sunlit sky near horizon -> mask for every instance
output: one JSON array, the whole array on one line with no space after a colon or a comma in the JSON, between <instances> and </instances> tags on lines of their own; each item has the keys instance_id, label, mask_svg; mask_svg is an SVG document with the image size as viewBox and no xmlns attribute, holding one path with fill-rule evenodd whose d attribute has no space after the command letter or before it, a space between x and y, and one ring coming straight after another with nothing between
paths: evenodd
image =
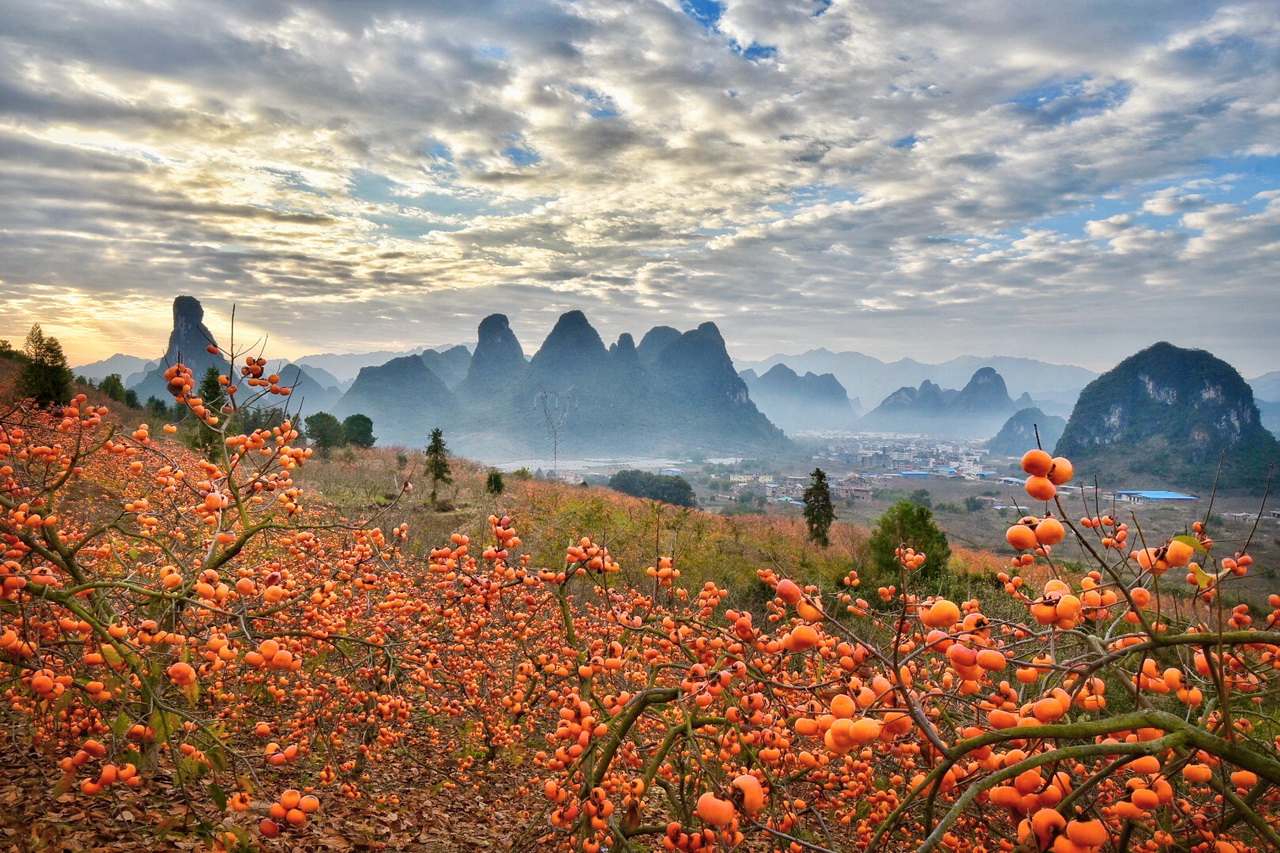
<instances>
[{"instance_id":1,"label":"sunlit sky near horizon","mask_svg":"<svg viewBox=\"0 0 1280 853\"><path fill-rule=\"evenodd\" d=\"M661 324L687 329L713 319L738 359L820 347L937 362L962 354L1027 356L1103 370L1158 339L1210 350L1252 377L1280 366L1280 3L1110 0L855 3L838 0L310 0L159 0L124 3L0 0L0 336L19 344L33 321L61 339L73 365L121 352L154 358L165 346L174 295L199 297L215 334L224 335L234 303L238 336L269 335L269 356L411 348L474 340L476 323L491 312L506 313L526 349L533 351L563 311L582 309L607 341Z\"/></svg>"}]
</instances>

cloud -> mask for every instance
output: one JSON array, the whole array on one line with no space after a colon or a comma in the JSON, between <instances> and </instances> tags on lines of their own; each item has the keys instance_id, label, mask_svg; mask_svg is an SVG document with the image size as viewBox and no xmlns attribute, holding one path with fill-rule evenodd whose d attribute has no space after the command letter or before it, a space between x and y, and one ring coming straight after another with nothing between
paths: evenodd
<instances>
[{"instance_id":1,"label":"cloud","mask_svg":"<svg viewBox=\"0 0 1280 853\"><path fill-rule=\"evenodd\" d=\"M933 361L966 352L1046 356L1105 368L1136 349L1134 311L1195 316L1180 339L1227 357L1251 375L1274 367L1280 303L1266 298L1278 268L1274 192L1279 184L1280 12L1272 2L1081 2L1044 7L1015 2L872 4L727 0L716 15L695 16L678 0L411 2L180 1L106 6L77 0L0 0L0 189L7 201L0 237L0 335L18 339L38 319L83 362L122 348L146 354L162 346L171 296L186 292L272 338L289 353L469 340L480 317L502 309L531 350L563 309L583 308L606 335L717 319L734 353L750 357L823 345ZM118 304L110 325L87 308Z\"/></svg>"}]
</instances>

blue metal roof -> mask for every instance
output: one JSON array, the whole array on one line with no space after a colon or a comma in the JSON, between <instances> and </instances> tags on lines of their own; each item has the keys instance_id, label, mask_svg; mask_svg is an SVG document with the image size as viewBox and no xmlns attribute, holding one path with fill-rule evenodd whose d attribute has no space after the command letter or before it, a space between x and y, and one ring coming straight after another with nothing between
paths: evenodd
<instances>
[{"instance_id":1,"label":"blue metal roof","mask_svg":"<svg viewBox=\"0 0 1280 853\"><path fill-rule=\"evenodd\" d=\"M1199 498L1195 496L1169 491L1159 490L1117 490L1117 494L1122 495L1129 495L1139 497L1150 500L1198 500Z\"/></svg>"}]
</instances>

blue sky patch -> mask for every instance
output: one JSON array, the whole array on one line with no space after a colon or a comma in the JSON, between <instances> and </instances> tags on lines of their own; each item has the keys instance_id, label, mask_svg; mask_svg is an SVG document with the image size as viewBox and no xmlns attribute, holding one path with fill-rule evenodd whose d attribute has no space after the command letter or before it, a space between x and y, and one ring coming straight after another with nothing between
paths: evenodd
<instances>
[{"instance_id":1,"label":"blue sky patch","mask_svg":"<svg viewBox=\"0 0 1280 853\"><path fill-rule=\"evenodd\" d=\"M739 55L748 60L753 61L760 59L771 58L777 54L777 47L764 45L754 42L744 48L741 44L736 41L730 41L730 48L735 54Z\"/></svg>"},{"instance_id":2,"label":"blue sky patch","mask_svg":"<svg viewBox=\"0 0 1280 853\"><path fill-rule=\"evenodd\" d=\"M681 7L687 14L709 29L716 29L724 10L724 4L715 0L682 0Z\"/></svg>"},{"instance_id":3,"label":"blue sky patch","mask_svg":"<svg viewBox=\"0 0 1280 853\"><path fill-rule=\"evenodd\" d=\"M1043 124L1056 124L1071 123L1087 116L1102 112L1124 102L1132 90L1132 85L1125 81L1118 81L1107 86L1090 90L1087 85L1091 78L1082 77L1073 79L1049 81L1020 92L1003 102Z\"/></svg>"},{"instance_id":4,"label":"blue sky patch","mask_svg":"<svg viewBox=\"0 0 1280 853\"><path fill-rule=\"evenodd\" d=\"M513 145L503 150L503 153L514 165L522 167L537 165L542 159L536 152L528 148Z\"/></svg>"}]
</instances>

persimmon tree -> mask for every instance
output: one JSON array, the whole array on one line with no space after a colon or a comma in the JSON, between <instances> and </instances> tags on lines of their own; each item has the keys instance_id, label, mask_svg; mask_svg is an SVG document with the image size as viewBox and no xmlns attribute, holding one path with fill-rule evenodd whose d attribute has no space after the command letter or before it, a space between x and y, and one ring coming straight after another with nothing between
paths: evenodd
<instances>
[{"instance_id":1,"label":"persimmon tree","mask_svg":"<svg viewBox=\"0 0 1280 853\"><path fill-rule=\"evenodd\" d=\"M1142 528L1096 502L1068 512L1056 489L1072 477L1070 462L1033 450L1024 460L1028 496L1039 505L1006 534L1018 554L984 600L951 601L938 595L927 570L934 556L899 542L886 585L865 592L855 571L832 589L796 583L785 564L754 567L771 598L753 611L754 592L710 583L686 589L676 560L656 552L650 566L620 566L605 535L574 539L549 566L522 548L523 522L503 514L417 554L408 552L409 529L389 516L350 522L315 507L293 475L308 459L291 420L242 433L229 429L241 407L290 397L259 355L230 351L239 374L220 376L217 400L196 393L191 372L175 364L166 377L175 402L220 440L204 455L164 438L178 427L121 429L82 396L54 413L19 404L0 415L0 684L4 724L46 757L52 791L96 797L169 779L185 792L202 828L224 847L306 830L328 799L394 791L396 780L377 771L391 761L417 761L455 784L501 773L526 791L520 820L546 822L540 846L568 850L693 850L750 846L792 850L1249 851L1280 848L1280 763L1277 759L1280 595L1265 620L1223 603L1222 590L1253 569L1247 546L1224 557L1203 523L1167 541L1146 541ZM1059 558L1069 542L1086 565L1069 568Z\"/></svg>"},{"instance_id":2,"label":"persimmon tree","mask_svg":"<svg viewBox=\"0 0 1280 853\"><path fill-rule=\"evenodd\" d=\"M0 532L5 544L0 620L0 683L5 691L7 724L24 730L62 773L56 788L96 795L117 785L139 786L157 773L200 792L199 801L246 810L254 797L270 795L274 776L310 755L321 780L351 779L344 792L352 797L370 743L391 739L382 721L395 720L400 704L386 689L395 658L365 616L372 604L366 593L407 532L319 519L305 509L293 473L311 453L292 444L299 435L287 418L269 429L229 435L225 427L239 408L290 395L259 357L247 356L238 376L222 376L218 403L198 396L190 370L176 364L165 373L176 402L219 439L208 458L157 436L144 424L130 431L109 426L106 409L89 405L83 394L55 414L20 404L0 416ZM305 824L312 799L279 808L291 795L267 808L261 832L274 835L282 823Z\"/></svg>"}]
</instances>

